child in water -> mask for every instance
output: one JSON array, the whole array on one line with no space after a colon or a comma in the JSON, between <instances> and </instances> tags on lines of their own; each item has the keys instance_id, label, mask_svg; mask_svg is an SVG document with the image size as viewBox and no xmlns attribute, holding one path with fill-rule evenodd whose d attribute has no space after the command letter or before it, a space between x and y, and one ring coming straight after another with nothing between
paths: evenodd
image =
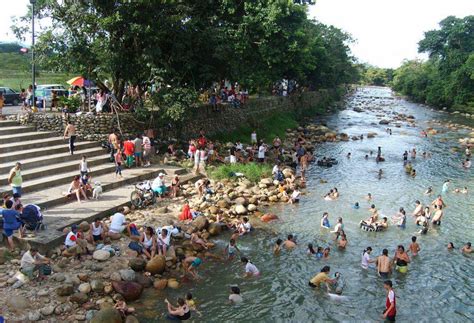
<instances>
[{"instance_id":1,"label":"child in water","mask_svg":"<svg viewBox=\"0 0 474 323\"><path fill-rule=\"evenodd\" d=\"M273 253L276 255L278 255L280 253L282 244L283 242L283 240L279 238L276 242L273 249Z\"/></svg>"},{"instance_id":2,"label":"child in water","mask_svg":"<svg viewBox=\"0 0 474 323\"><path fill-rule=\"evenodd\" d=\"M186 295L185 299L186 303L190 310L196 312L199 316L203 316L202 315L196 308L196 304L193 298L193 296L189 291Z\"/></svg>"},{"instance_id":3,"label":"child in water","mask_svg":"<svg viewBox=\"0 0 474 323\"><path fill-rule=\"evenodd\" d=\"M224 253L227 253L228 259L228 260L232 260L235 256L236 252L239 252L240 254L240 251L236 245L236 243L234 239L230 239L229 243L226 247L224 251Z\"/></svg>"},{"instance_id":4,"label":"child in water","mask_svg":"<svg viewBox=\"0 0 474 323\"><path fill-rule=\"evenodd\" d=\"M416 242L417 238L416 236L412 236L411 241L412 239L412 242L409 247L410 252L411 250L412 256L417 256L419 251L421 250L421 249L418 243Z\"/></svg>"}]
</instances>

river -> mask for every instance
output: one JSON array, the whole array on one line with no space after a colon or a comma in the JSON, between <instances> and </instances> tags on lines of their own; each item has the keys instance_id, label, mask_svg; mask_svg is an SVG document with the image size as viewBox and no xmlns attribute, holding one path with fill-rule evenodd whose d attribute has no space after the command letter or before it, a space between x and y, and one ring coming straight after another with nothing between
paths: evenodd
<instances>
[{"instance_id":1,"label":"river","mask_svg":"<svg viewBox=\"0 0 474 323\"><path fill-rule=\"evenodd\" d=\"M193 321L212 322L309 322L332 321L380 321L385 305L385 293L381 279L377 277L374 270L365 271L360 267L361 253L367 245L373 248L372 256L378 256L383 248L387 248L392 257L398 244L408 247L412 235L418 230L411 215L407 217L407 227L404 231L392 226L386 232L370 233L360 230L358 223L369 216L369 203L363 198L370 192L374 203L383 215L393 216L401 205L411 214L416 199L427 205L435 198L422 194L429 185L438 193L445 178L451 179L451 189L467 186L471 192L467 194L447 193L444 198L447 205L441 227L431 229L426 236L417 236L422 251L411 263L407 274L393 273L392 279L397 297L397 321L434 321L465 322L474 320L473 283L474 272L472 256L461 255L459 249L465 242L473 240L474 190L472 170L467 171L460 167L463 154L453 152L451 147L458 147L457 139L469 133L468 129L449 131L427 138L420 136L421 129L429 126L431 120L446 122L452 120L452 116L394 97L388 88L359 88L346 102L346 109L315 121L352 136L374 132L378 134L374 139L320 144L316 149L316 156L331 156L339 160L339 164L327 169L314 165L309 169L307 192L298 205L279 205L272 210L281 219L239 240L238 246L263 273L259 279L242 279L243 267L239 261L228 263L207 261L199 268L203 281L184 283L178 291L148 289L135 305L142 322L162 321L166 310L163 300L166 296L175 303L176 296L183 296L188 290L193 293L202 316L193 315ZM308 281L325 265L331 266L331 274L338 270L346 280L343 300L333 300L323 293L309 288ZM320 228L320 218L324 211L329 212L332 226L339 215L343 217L349 244L344 252L337 250L329 232ZM416 127L408 127L405 121L400 128L392 126L393 135L386 133L387 126L378 124L382 115L390 115L392 110L416 117ZM290 232L296 235L299 246L296 250L273 257L271 250L276 237L284 238ZM415 147L419 153L413 163L418 175L413 179L404 173L402 153ZM319 246L331 246L331 257L326 260L317 260L306 255L306 246L309 242ZM241 288L244 303L235 307L228 304L229 286L235 284ZM325 201L321 196L332 187L337 187L341 195L338 201ZM377 164L375 160L377 146L381 146L386 162ZM217 248L222 249L226 243L226 236L221 236L217 241ZM472 127L472 120L458 116L456 120ZM449 252L445 247L451 240L457 249ZM432 158L422 158L422 151L431 152ZM362 207L358 210L350 208L357 200ZM384 172L383 179L378 179L377 172L381 167ZM354 112L353 106L361 106L365 112ZM374 154L368 161L363 157L372 150ZM353 155L349 160L345 156L349 151ZM438 130L448 129L437 125ZM322 185L321 179L328 181Z\"/></svg>"}]
</instances>

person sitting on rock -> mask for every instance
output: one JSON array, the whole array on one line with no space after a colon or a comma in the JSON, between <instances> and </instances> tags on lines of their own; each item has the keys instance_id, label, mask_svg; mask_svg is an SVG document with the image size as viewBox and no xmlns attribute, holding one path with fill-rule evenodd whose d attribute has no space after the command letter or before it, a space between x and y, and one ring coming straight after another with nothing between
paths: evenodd
<instances>
[{"instance_id":1,"label":"person sitting on rock","mask_svg":"<svg viewBox=\"0 0 474 323\"><path fill-rule=\"evenodd\" d=\"M250 232L252 229L252 227L250 223L248 218L247 217L243 217L242 221L238 226L238 230L240 235L243 235Z\"/></svg>"},{"instance_id":2,"label":"person sitting on rock","mask_svg":"<svg viewBox=\"0 0 474 323\"><path fill-rule=\"evenodd\" d=\"M122 207L119 211L114 214L111 218L111 223L109 229L108 235L111 239L116 240L120 239L121 235L121 234L127 227L128 223L125 218L125 216L122 212L124 211Z\"/></svg>"},{"instance_id":3,"label":"person sitting on rock","mask_svg":"<svg viewBox=\"0 0 474 323\"><path fill-rule=\"evenodd\" d=\"M167 250L170 245L171 239L171 235L168 231L167 229L161 229L161 232L159 232L157 238L158 254L160 254L164 256L166 256L166 254Z\"/></svg>"},{"instance_id":4,"label":"person sitting on rock","mask_svg":"<svg viewBox=\"0 0 474 323\"><path fill-rule=\"evenodd\" d=\"M102 241L106 238L108 229L106 225L98 218L96 218L90 225L90 227L88 235L85 239L94 246L96 242Z\"/></svg>"},{"instance_id":5,"label":"person sitting on rock","mask_svg":"<svg viewBox=\"0 0 474 323\"><path fill-rule=\"evenodd\" d=\"M21 259L21 266L20 271L31 279L33 279L34 274L37 270L39 275L38 278L39 280L43 280L45 278L44 275L45 265L50 264L50 259L42 255L38 252L37 248L31 246L30 250L24 253Z\"/></svg>"},{"instance_id":6,"label":"person sitting on rock","mask_svg":"<svg viewBox=\"0 0 474 323\"><path fill-rule=\"evenodd\" d=\"M209 243L198 234L200 233L194 232L193 232L190 239L192 244L195 245L201 246L205 249L207 250L209 249L208 244Z\"/></svg>"},{"instance_id":7,"label":"person sitting on rock","mask_svg":"<svg viewBox=\"0 0 474 323\"><path fill-rule=\"evenodd\" d=\"M71 257L76 256L79 260L82 253L86 252L87 242L81 237L82 233L79 230L78 226L74 223L71 227L71 231L67 235L64 244L66 249L63 252L63 256L67 257Z\"/></svg>"},{"instance_id":8,"label":"person sitting on rock","mask_svg":"<svg viewBox=\"0 0 474 323\"><path fill-rule=\"evenodd\" d=\"M148 259L152 259L155 255L157 248L157 243L155 237L155 233L153 228L148 226L149 227L146 227L145 231L141 236L140 241L143 246L142 252Z\"/></svg>"}]
</instances>

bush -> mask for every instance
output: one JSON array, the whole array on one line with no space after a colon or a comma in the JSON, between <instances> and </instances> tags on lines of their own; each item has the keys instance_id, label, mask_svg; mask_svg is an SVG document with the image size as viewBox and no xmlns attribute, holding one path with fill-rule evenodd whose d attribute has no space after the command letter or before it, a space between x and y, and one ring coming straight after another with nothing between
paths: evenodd
<instances>
[{"instance_id":1,"label":"bush","mask_svg":"<svg viewBox=\"0 0 474 323\"><path fill-rule=\"evenodd\" d=\"M271 177L272 167L267 164L247 163L249 164L229 164L218 166L214 168L211 168L207 171L210 177L216 180L221 180L227 178L235 178L235 173L243 173L245 177L252 182L257 183L261 178Z\"/></svg>"}]
</instances>

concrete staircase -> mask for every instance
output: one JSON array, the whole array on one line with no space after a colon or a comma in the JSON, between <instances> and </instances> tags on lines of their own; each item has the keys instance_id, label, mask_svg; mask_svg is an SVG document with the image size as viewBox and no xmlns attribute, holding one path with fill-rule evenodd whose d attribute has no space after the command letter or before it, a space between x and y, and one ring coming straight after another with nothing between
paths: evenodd
<instances>
[{"instance_id":1,"label":"concrete staircase","mask_svg":"<svg viewBox=\"0 0 474 323\"><path fill-rule=\"evenodd\" d=\"M112 215L118 207L129 204L132 184L145 180L152 180L161 172L167 173L168 181L176 174L180 175L181 182L196 180L196 176L186 173L185 169L159 165L146 168L135 168L123 170L123 178L117 179L114 175L114 164L109 161L109 156L98 142L77 142L75 154L70 156L67 141L50 132L35 132L33 128L18 125L15 121L0 121L0 194L11 193L11 189L7 182L9 171L18 160L22 165L23 185L22 189L23 195L21 199L24 206L31 203L39 205L43 209L44 219L47 229L34 234L29 234L25 239L32 245L39 247L43 252L62 243L65 236L62 231L65 227L85 221ZM73 177L79 174L79 161L83 155L87 156L88 165L91 170L92 182L100 181L104 192L99 201L85 201L78 203L75 199L71 200L66 199L63 193L66 192Z\"/></svg>"}]
</instances>

